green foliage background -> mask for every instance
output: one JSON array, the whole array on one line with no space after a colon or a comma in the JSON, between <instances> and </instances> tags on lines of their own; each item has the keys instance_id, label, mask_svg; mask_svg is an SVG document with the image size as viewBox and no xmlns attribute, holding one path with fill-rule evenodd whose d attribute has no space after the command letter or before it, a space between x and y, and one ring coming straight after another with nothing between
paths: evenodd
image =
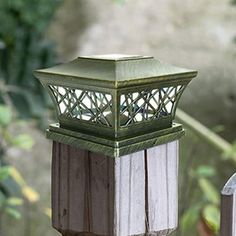
<instances>
[{"instance_id":1,"label":"green foliage background","mask_svg":"<svg viewBox=\"0 0 236 236\"><path fill-rule=\"evenodd\" d=\"M50 41L44 36L49 24L52 19L57 8L59 7L63 0L0 0L0 22L2 22L0 30L0 137L2 142L0 142L0 210L4 209L6 213L16 218L19 218L19 213L16 208L22 204L22 199L28 196L19 195L25 185L21 180L14 179L11 175L12 166L9 166L5 158L6 148L11 147L25 149L32 147L32 141L30 137L24 134L14 137L11 136L9 127L12 122L14 123L18 118L36 118L43 123L45 110L51 103L46 92L38 81L33 77L32 72L36 69L50 66L56 63L56 56L54 48L54 43ZM217 233L219 229L219 220L220 190L226 179L219 180L218 174L222 170L217 167L223 165L227 165L227 170L233 170L235 167L235 161L232 157L236 149L236 145L232 145L232 153L223 153L218 152L206 142L198 139L189 130L187 137L183 140L181 144L183 152L181 153L182 159L180 174L180 228L178 234L182 236L189 235L196 235L196 226L201 217L207 223L213 232ZM125 3L125 0L113 0L114 2ZM191 160L192 156L198 156L199 159ZM236 5L236 0L231 2ZM207 152L211 149L211 155ZM219 177L224 175L221 172ZM194 147L192 151L190 147ZM203 156L207 153L207 157ZM13 118L12 113L15 113Z\"/></svg>"},{"instance_id":2,"label":"green foliage background","mask_svg":"<svg viewBox=\"0 0 236 236\"><path fill-rule=\"evenodd\" d=\"M27 118L32 117L41 118L45 109L50 103L49 99L44 90L37 80L33 77L32 72L37 68L41 68L49 66L55 63L55 59L54 44L44 37L45 32L53 16L56 9L62 1L60 0L5 0L0 2L0 20L2 23L0 29L0 103L5 103L8 95L10 98L19 115L23 118Z\"/></svg>"},{"instance_id":3,"label":"green foliage background","mask_svg":"<svg viewBox=\"0 0 236 236\"><path fill-rule=\"evenodd\" d=\"M17 123L21 119L36 118L41 125L45 121L44 114L47 108L51 103L45 91L39 82L34 78L32 73L36 69L46 67L55 64L56 56L54 49L54 43L45 38L45 33L53 16L55 11L62 1L58 0L2 0L0 3L0 20L1 24L0 29L0 233L2 236L1 227L1 217L6 214L16 219L20 219L20 211L18 211L19 206L25 201L33 203L39 199L38 193L28 186L26 182L16 168L10 165L6 157L8 149L12 148L30 150L34 142L31 136L24 133L16 136L12 134L11 126Z\"/></svg>"}]
</instances>

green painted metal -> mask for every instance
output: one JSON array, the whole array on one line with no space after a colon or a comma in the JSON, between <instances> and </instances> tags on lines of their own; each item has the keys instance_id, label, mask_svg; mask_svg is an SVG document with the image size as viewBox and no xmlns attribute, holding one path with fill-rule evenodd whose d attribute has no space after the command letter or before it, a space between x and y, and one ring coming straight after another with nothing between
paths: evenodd
<instances>
[{"instance_id":1,"label":"green painted metal","mask_svg":"<svg viewBox=\"0 0 236 236\"><path fill-rule=\"evenodd\" d=\"M55 141L84 149L97 153L101 153L110 157L116 158L125 155L166 143L179 139L183 136L185 132L180 124L175 124L170 128L130 138L126 138L117 140L112 140L101 137L91 135L83 133L73 131L66 129L60 128L59 124L55 124L50 126L46 133L47 138L51 139Z\"/></svg>"},{"instance_id":2,"label":"green painted metal","mask_svg":"<svg viewBox=\"0 0 236 236\"><path fill-rule=\"evenodd\" d=\"M146 148L150 145L157 145L156 139L168 141L160 135L160 131L164 130L163 137L175 138L180 137L183 132L182 129L176 132L176 127L172 125L177 105L180 98L184 90L193 77L197 75L197 71L180 68L165 64L149 56L127 55L99 55L101 56L80 57L68 63L56 66L46 69L36 70L35 75L48 91L55 105L60 127L52 126L51 125L47 133L48 137L58 141L62 141L68 143L71 139L71 145L76 142L90 150L95 148L90 147L98 144L105 154L104 147L110 150L107 155L116 156L123 155L140 148ZM121 143L129 143L128 140L133 140L130 145L136 148L126 147L120 147ZM115 142L117 146L106 146L110 142ZM105 143L101 143L102 138L106 140ZM86 137L80 138L83 133ZM150 140L144 140L148 136ZM98 143L94 145L95 139ZM85 140L89 142L85 145ZM93 137L92 141L89 137Z\"/></svg>"},{"instance_id":3,"label":"green painted metal","mask_svg":"<svg viewBox=\"0 0 236 236\"><path fill-rule=\"evenodd\" d=\"M64 64L55 66L51 68L39 70L35 72L36 77L39 77L41 81L59 82L63 81L66 83L70 83L74 85L89 85L94 87L111 88L125 88L131 86L150 84L157 82L159 83L174 80L183 81L188 80L190 81L198 72L181 68L165 64L151 57L116 55L109 56L105 55L103 56L79 57L71 62Z\"/></svg>"}]
</instances>

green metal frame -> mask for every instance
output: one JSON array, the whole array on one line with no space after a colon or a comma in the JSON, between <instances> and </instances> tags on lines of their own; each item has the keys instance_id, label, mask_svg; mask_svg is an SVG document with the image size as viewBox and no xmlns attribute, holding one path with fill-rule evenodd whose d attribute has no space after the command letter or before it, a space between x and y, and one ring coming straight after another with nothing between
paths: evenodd
<instances>
[{"instance_id":1,"label":"green metal frame","mask_svg":"<svg viewBox=\"0 0 236 236\"><path fill-rule=\"evenodd\" d=\"M162 144L170 142L176 140L180 139L185 133L182 127L182 125L174 123L171 128L169 128L132 137L113 140L105 138L101 136L94 135L77 132L62 128L61 128L59 124L54 124L50 126L46 133L47 138L51 139L55 141L84 149L88 150L92 152L101 153L110 157L116 158L122 156L142 150L146 149Z\"/></svg>"},{"instance_id":2,"label":"green metal frame","mask_svg":"<svg viewBox=\"0 0 236 236\"><path fill-rule=\"evenodd\" d=\"M174 86L181 85L185 87L180 92L176 97L176 99L171 114L155 119L146 120L128 125L130 126L122 127L120 124L120 105L121 107L120 100L121 95L129 93L134 93L142 91L145 89L146 91L154 89L160 89L168 86L167 84L161 86L156 84L157 88L155 85L146 87L146 86L139 88L135 87L135 88L111 90L108 92L101 91L100 88L87 88L86 91L91 91L100 92L112 95L112 121L111 126L106 126L88 121L83 120L75 118L67 117L63 115L60 115L60 112L58 108L58 103L56 99L49 86L62 86L54 83L52 84L48 84L47 87L49 94L50 94L56 108L58 120L62 127L77 131L86 132L93 134L104 135L104 137L116 138L123 137L128 137L138 135L149 132L149 131L165 129L166 128L171 127L177 105L183 91L187 84L183 83L179 84L177 83L169 85L169 86ZM78 86L77 85L76 89L85 89ZM67 85L67 88L75 89L75 87L70 86L69 88Z\"/></svg>"}]
</instances>

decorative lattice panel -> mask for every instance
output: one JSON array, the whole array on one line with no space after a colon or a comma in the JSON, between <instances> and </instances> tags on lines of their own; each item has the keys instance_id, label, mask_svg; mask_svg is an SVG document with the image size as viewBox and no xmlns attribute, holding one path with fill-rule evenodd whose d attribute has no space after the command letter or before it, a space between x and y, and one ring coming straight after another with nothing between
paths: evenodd
<instances>
[{"instance_id":1,"label":"decorative lattice panel","mask_svg":"<svg viewBox=\"0 0 236 236\"><path fill-rule=\"evenodd\" d=\"M109 94L98 92L82 90L59 86L54 85L50 85L49 87L54 96L57 103L60 115L65 116L69 118L74 118L107 126L112 126L111 118L112 110L112 96Z\"/></svg>"},{"instance_id":2,"label":"decorative lattice panel","mask_svg":"<svg viewBox=\"0 0 236 236\"><path fill-rule=\"evenodd\" d=\"M178 86L170 87L166 87L162 88L138 92L133 92L121 95L120 102L121 106L120 107L120 126L124 127L138 122L150 120L159 119L166 116L174 115L174 105L178 100L185 87L183 84Z\"/></svg>"}]
</instances>

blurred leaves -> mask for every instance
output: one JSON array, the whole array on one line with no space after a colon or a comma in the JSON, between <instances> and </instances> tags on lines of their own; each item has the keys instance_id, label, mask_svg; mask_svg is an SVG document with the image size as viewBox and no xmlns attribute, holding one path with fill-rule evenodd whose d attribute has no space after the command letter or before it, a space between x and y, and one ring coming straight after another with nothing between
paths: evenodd
<instances>
[{"instance_id":1,"label":"blurred leaves","mask_svg":"<svg viewBox=\"0 0 236 236\"><path fill-rule=\"evenodd\" d=\"M34 142L30 135L26 134L20 134L16 136L11 135L11 133L8 129L8 127L9 125L10 127L13 116L12 118L12 112L10 108L11 107L5 106L7 105L0 104L0 134L2 137L2 144L3 146L3 142L7 145L13 146L16 147L27 150L30 150L34 144Z\"/></svg>"},{"instance_id":2,"label":"blurred leaves","mask_svg":"<svg viewBox=\"0 0 236 236\"><path fill-rule=\"evenodd\" d=\"M194 191L191 195L194 199L195 194L197 194L197 201L193 202L184 212L184 213L181 217L180 223L181 227L181 235L186 236L195 229L200 222L204 222L213 233L218 233L219 229L219 218L220 212L219 208L220 200L220 192L215 186L212 182L212 179L216 176L217 172L215 166L207 165L200 165L193 169L189 169L189 176L192 178L191 182L196 184Z\"/></svg>"},{"instance_id":3,"label":"blurred leaves","mask_svg":"<svg viewBox=\"0 0 236 236\"><path fill-rule=\"evenodd\" d=\"M10 165L6 164L5 156L8 149L11 148L17 148L26 150L30 150L33 146L34 142L30 135L26 134L12 135L10 129L11 125L15 123L15 116L14 116L11 108L5 105L0 104L0 211L5 213L16 219L20 219L21 216L18 207L22 205L24 199L31 203L34 203L39 200L39 194L35 190L28 186L26 182L18 170L14 167Z\"/></svg>"},{"instance_id":4,"label":"blurred leaves","mask_svg":"<svg viewBox=\"0 0 236 236\"><path fill-rule=\"evenodd\" d=\"M19 172L16 168L12 166L10 169L10 174L11 176L19 186L25 186L26 184L25 180L23 178Z\"/></svg>"},{"instance_id":5,"label":"blurred leaves","mask_svg":"<svg viewBox=\"0 0 236 236\"><path fill-rule=\"evenodd\" d=\"M36 69L46 67L55 63L55 56L54 47L52 42L45 39L44 35L56 9L63 0L42 0L38 1L34 0L7 0L5 1L0 1L0 21L5 23L0 26L0 103L6 102L10 98L21 118L30 118L32 117L40 119L44 114L45 108L50 106L51 102L46 92L36 78L34 78L32 72Z\"/></svg>"},{"instance_id":6,"label":"blurred leaves","mask_svg":"<svg viewBox=\"0 0 236 236\"><path fill-rule=\"evenodd\" d=\"M21 217L21 215L19 211L11 207L6 207L5 210L6 213L16 219L20 219Z\"/></svg>"},{"instance_id":7,"label":"blurred leaves","mask_svg":"<svg viewBox=\"0 0 236 236\"><path fill-rule=\"evenodd\" d=\"M200 214L201 207L197 205L198 206L194 206L188 209L182 217L181 219L180 226L182 231L185 232L191 231L194 225L196 225L197 222L199 218Z\"/></svg>"},{"instance_id":8,"label":"blurred leaves","mask_svg":"<svg viewBox=\"0 0 236 236\"><path fill-rule=\"evenodd\" d=\"M201 177L213 177L216 173L216 172L215 168L210 166L205 165L201 165L203 166L199 166L196 170L195 173L196 177L200 178Z\"/></svg>"},{"instance_id":9,"label":"blurred leaves","mask_svg":"<svg viewBox=\"0 0 236 236\"><path fill-rule=\"evenodd\" d=\"M6 201L6 197L0 190L0 209L1 209Z\"/></svg>"},{"instance_id":10,"label":"blurred leaves","mask_svg":"<svg viewBox=\"0 0 236 236\"><path fill-rule=\"evenodd\" d=\"M213 126L212 131L216 133L220 133L224 131L225 131L225 126L223 125L218 125L214 127Z\"/></svg>"},{"instance_id":11,"label":"blurred leaves","mask_svg":"<svg viewBox=\"0 0 236 236\"><path fill-rule=\"evenodd\" d=\"M212 130L178 108L176 115L179 121L185 125L198 139L197 141L198 145L204 143L208 146L206 150L208 151L214 151L218 159L208 160L210 156L209 153L205 153L202 159L204 165L199 165L199 160L196 160L193 167L192 156L187 157L192 161L187 161L187 164L184 169L187 169L187 173L183 182L184 193L183 196L188 203L183 203L181 219L181 224L187 225L191 225L191 227L184 226L181 232L182 236L188 235L196 230L197 226L195 218L190 214L195 211L193 208L197 205L201 206L201 211L197 213L198 223L203 221L211 230L210 235L218 234L219 226L219 220L220 190L216 188L217 180L219 184L219 179L216 173L224 171L217 169L223 161L225 165L229 165L233 167L236 162L236 142L231 143L216 133L224 130L224 126L220 125L216 126ZM203 153L197 146L194 151L196 156L200 157ZM193 186L186 186L186 178L189 178L188 183ZM193 142L192 136L190 139ZM188 216L191 219L187 220ZM202 153L197 155L196 153Z\"/></svg>"},{"instance_id":12,"label":"blurred leaves","mask_svg":"<svg viewBox=\"0 0 236 236\"><path fill-rule=\"evenodd\" d=\"M124 3L128 0L112 0L115 2L120 3Z\"/></svg>"},{"instance_id":13,"label":"blurred leaves","mask_svg":"<svg viewBox=\"0 0 236 236\"><path fill-rule=\"evenodd\" d=\"M15 208L22 205L24 200L21 198L24 197L28 202L33 203L37 202L39 199L39 195L36 191L26 184L25 180L23 178L16 168L15 168L11 166L5 166L1 167L0 165L0 211L2 209L4 212L16 219L20 219L21 216L19 211ZM5 185L3 181L7 179L11 178L16 181L21 190L22 196L23 197L16 197L8 194L4 194L5 192L6 191L2 192L1 190L5 188L4 187ZM6 185L9 186L9 184Z\"/></svg>"},{"instance_id":14,"label":"blurred leaves","mask_svg":"<svg viewBox=\"0 0 236 236\"><path fill-rule=\"evenodd\" d=\"M34 203L38 201L39 199L39 195L35 190L30 187L26 185L27 186L23 186L22 189L22 193L27 200L31 203Z\"/></svg>"},{"instance_id":15,"label":"blurred leaves","mask_svg":"<svg viewBox=\"0 0 236 236\"><path fill-rule=\"evenodd\" d=\"M0 170L0 182L4 180L9 177L11 168L10 166L3 166L5 167L1 167Z\"/></svg>"},{"instance_id":16,"label":"blurred leaves","mask_svg":"<svg viewBox=\"0 0 236 236\"><path fill-rule=\"evenodd\" d=\"M22 194L29 202L33 203L38 201L39 199L39 195L36 191L26 184L25 180L23 178L17 169L13 167L11 167L11 169L10 174L13 179L17 182L21 189Z\"/></svg>"},{"instance_id":17,"label":"blurred leaves","mask_svg":"<svg viewBox=\"0 0 236 236\"><path fill-rule=\"evenodd\" d=\"M7 199L7 204L13 206L19 206L23 204L23 200L21 198L11 197Z\"/></svg>"},{"instance_id":18,"label":"blurred leaves","mask_svg":"<svg viewBox=\"0 0 236 236\"><path fill-rule=\"evenodd\" d=\"M205 207L203 210L203 214L202 212L203 218L205 222L208 226L214 233L218 233L218 232L220 228L220 212L219 208L216 205L210 204L206 206Z\"/></svg>"},{"instance_id":19,"label":"blurred leaves","mask_svg":"<svg viewBox=\"0 0 236 236\"><path fill-rule=\"evenodd\" d=\"M10 178L11 168L11 166L0 166L0 211L2 211L14 218L16 219L20 219L21 215L17 208L16 207L20 206L24 203L23 202L22 198L14 197L13 197L8 193L7 195L7 189L3 187L5 186L4 181ZM9 186L8 184L7 186ZM5 191L2 191L3 190Z\"/></svg>"},{"instance_id":20,"label":"blurred leaves","mask_svg":"<svg viewBox=\"0 0 236 236\"><path fill-rule=\"evenodd\" d=\"M215 189L214 185L208 180L204 178L200 178L199 181L199 185L203 193L205 198L210 202L214 203L215 204L219 204L220 200L219 196L219 192Z\"/></svg>"},{"instance_id":21,"label":"blurred leaves","mask_svg":"<svg viewBox=\"0 0 236 236\"><path fill-rule=\"evenodd\" d=\"M10 124L12 118L12 114L10 108L4 105L0 105L0 126L3 126L4 127Z\"/></svg>"},{"instance_id":22,"label":"blurred leaves","mask_svg":"<svg viewBox=\"0 0 236 236\"><path fill-rule=\"evenodd\" d=\"M32 147L34 143L33 139L31 138L32 137L26 134L21 134L17 136L12 139L12 144L17 147L27 150L30 150Z\"/></svg>"},{"instance_id":23,"label":"blurred leaves","mask_svg":"<svg viewBox=\"0 0 236 236\"><path fill-rule=\"evenodd\" d=\"M51 220L52 214L52 209L50 208L46 208L45 207L44 212Z\"/></svg>"},{"instance_id":24,"label":"blurred leaves","mask_svg":"<svg viewBox=\"0 0 236 236\"><path fill-rule=\"evenodd\" d=\"M222 156L225 160L229 159L228 160L232 159L232 160L236 161L236 141L234 141L231 146L230 149L226 150L228 151L223 152Z\"/></svg>"}]
</instances>

